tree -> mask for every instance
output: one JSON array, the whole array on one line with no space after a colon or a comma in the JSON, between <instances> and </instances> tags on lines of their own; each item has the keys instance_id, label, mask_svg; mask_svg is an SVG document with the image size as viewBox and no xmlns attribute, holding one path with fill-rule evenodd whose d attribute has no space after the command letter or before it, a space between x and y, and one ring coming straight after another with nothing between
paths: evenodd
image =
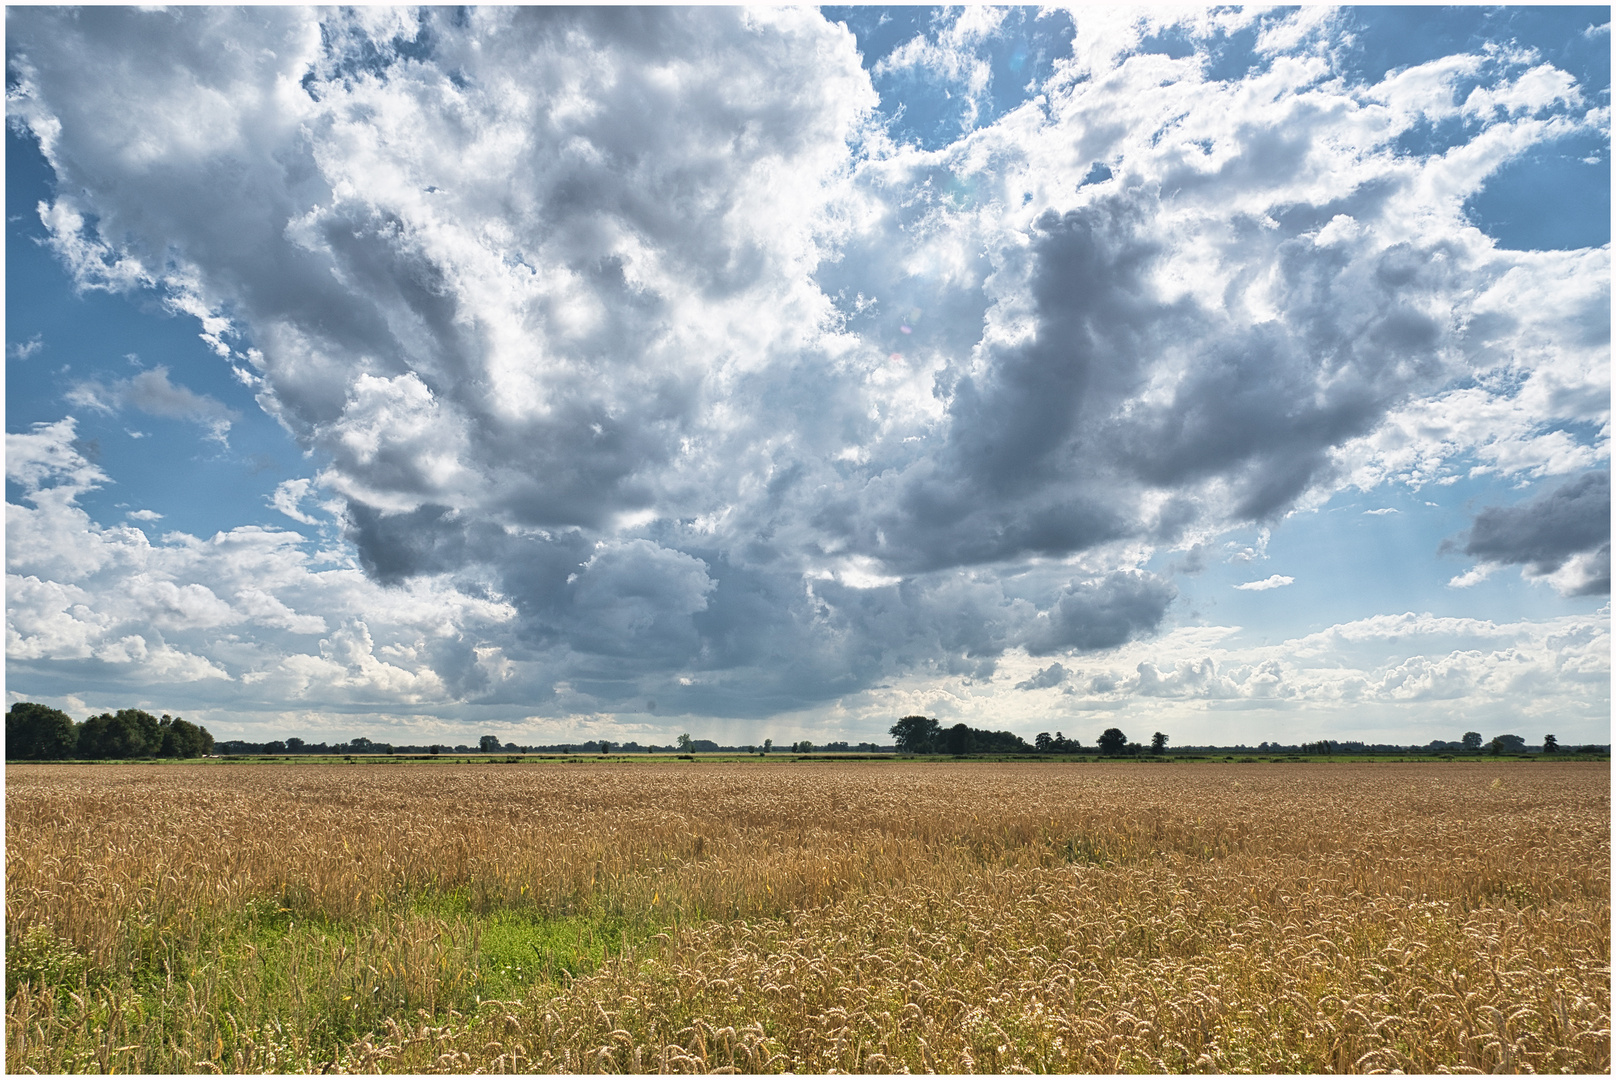
<instances>
[{"instance_id":1,"label":"tree","mask_svg":"<svg viewBox=\"0 0 1616 1080\"><path fill-rule=\"evenodd\" d=\"M602 739L599 743L599 753L605 755L610 753L612 745L609 741Z\"/></svg>"},{"instance_id":2,"label":"tree","mask_svg":"<svg viewBox=\"0 0 1616 1080\"><path fill-rule=\"evenodd\" d=\"M772 737L764 740L763 747L763 752L766 754L772 751L773 743Z\"/></svg>"},{"instance_id":3,"label":"tree","mask_svg":"<svg viewBox=\"0 0 1616 1080\"><path fill-rule=\"evenodd\" d=\"M496 736L488 735L483 735L479 741L479 749L481 753L488 754L500 752L500 743Z\"/></svg>"},{"instance_id":4,"label":"tree","mask_svg":"<svg viewBox=\"0 0 1616 1080\"><path fill-rule=\"evenodd\" d=\"M1107 728L1098 739L1098 745L1102 754L1109 756L1116 756L1125 752L1128 740L1125 734L1119 728Z\"/></svg>"},{"instance_id":5,"label":"tree","mask_svg":"<svg viewBox=\"0 0 1616 1080\"><path fill-rule=\"evenodd\" d=\"M957 724L941 733L941 748L943 752L954 755L962 755L970 753L973 747L973 730L963 722Z\"/></svg>"},{"instance_id":6,"label":"tree","mask_svg":"<svg viewBox=\"0 0 1616 1080\"><path fill-rule=\"evenodd\" d=\"M688 733L683 733L678 736L678 746L681 751L687 753L692 752L693 737Z\"/></svg>"},{"instance_id":7,"label":"tree","mask_svg":"<svg viewBox=\"0 0 1616 1080\"><path fill-rule=\"evenodd\" d=\"M1041 732L1035 738L1035 746L1036 750L1042 753L1049 752L1052 748L1053 741L1048 732Z\"/></svg>"},{"instance_id":8,"label":"tree","mask_svg":"<svg viewBox=\"0 0 1616 1080\"><path fill-rule=\"evenodd\" d=\"M1482 748L1483 740L1480 733L1471 731L1464 733L1461 742L1463 749L1470 751L1478 751Z\"/></svg>"},{"instance_id":9,"label":"tree","mask_svg":"<svg viewBox=\"0 0 1616 1080\"><path fill-rule=\"evenodd\" d=\"M13 759L42 760L69 758L76 754L78 746L78 730L71 718L60 710L32 702L19 702L12 706L6 717L6 757Z\"/></svg>"},{"instance_id":10,"label":"tree","mask_svg":"<svg viewBox=\"0 0 1616 1080\"><path fill-rule=\"evenodd\" d=\"M1491 742L1491 753L1496 756L1504 754L1520 754L1525 752L1525 741L1523 737L1512 734L1506 734L1495 737Z\"/></svg>"},{"instance_id":11,"label":"tree","mask_svg":"<svg viewBox=\"0 0 1616 1080\"><path fill-rule=\"evenodd\" d=\"M933 752L940 732L940 724L937 720L918 715L904 716L888 730L894 738L899 753L920 754Z\"/></svg>"},{"instance_id":12,"label":"tree","mask_svg":"<svg viewBox=\"0 0 1616 1080\"><path fill-rule=\"evenodd\" d=\"M80 756L95 759L122 759L153 756L160 751L162 744L161 726L157 717L138 709L124 709L114 713L105 713L89 718L80 729L78 752Z\"/></svg>"},{"instance_id":13,"label":"tree","mask_svg":"<svg viewBox=\"0 0 1616 1080\"><path fill-rule=\"evenodd\" d=\"M1543 753L1548 754L1553 754L1558 752L1558 743L1555 735L1551 734L1545 736L1543 747Z\"/></svg>"},{"instance_id":14,"label":"tree","mask_svg":"<svg viewBox=\"0 0 1616 1080\"><path fill-rule=\"evenodd\" d=\"M1157 755L1164 755L1169 738L1166 734L1158 731L1153 734L1151 742L1151 753Z\"/></svg>"},{"instance_id":15,"label":"tree","mask_svg":"<svg viewBox=\"0 0 1616 1080\"><path fill-rule=\"evenodd\" d=\"M204 756L212 752L214 739L204 728L190 723L181 718L174 718L165 714L160 721L160 744L156 754L161 757L188 758ZM288 740L287 746L296 741L301 746L301 740Z\"/></svg>"},{"instance_id":16,"label":"tree","mask_svg":"<svg viewBox=\"0 0 1616 1080\"><path fill-rule=\"evenodd\" d=\"M292 737L285 740L288 753L295 754L304 753L306 744L301 738Z\"/></svg>"}]
</instances>

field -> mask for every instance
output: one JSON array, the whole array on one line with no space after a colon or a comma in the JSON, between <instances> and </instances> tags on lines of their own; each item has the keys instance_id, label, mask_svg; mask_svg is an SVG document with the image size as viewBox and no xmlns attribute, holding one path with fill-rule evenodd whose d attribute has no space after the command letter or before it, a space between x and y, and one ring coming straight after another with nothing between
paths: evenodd
<instances>
[{"instance_id":1,"label":"field","mask_svg":"<svg viewBox=\"0 0 1616 1080\"><path fill-rule=\"evenodd\" d=\"M6 1046L9 1071L945 1071L1516 1071L1605 1073L1610 1071L1610 776L1608 764L1541 762L1392 764L574 763L8 766L6 778Z\"/></svg>"}]
</instances>

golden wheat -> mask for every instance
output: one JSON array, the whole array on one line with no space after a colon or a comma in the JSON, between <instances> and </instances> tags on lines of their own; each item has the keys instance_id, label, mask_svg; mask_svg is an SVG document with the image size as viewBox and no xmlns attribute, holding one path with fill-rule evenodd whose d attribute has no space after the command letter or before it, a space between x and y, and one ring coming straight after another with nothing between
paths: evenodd
<instances>
[{"instance_id":1,"label":"golden wheat","mask_svg":"<svg viewBox=\"0 0 1616 1080\"><path fill-rule=\"evenodd\" d=\"M1609 772L1599 764L1367 765L769 764L12 766L7 773L7 1061L13 1071L1078 1071L1609 1071Z\"/></svg>"}]
</instances>

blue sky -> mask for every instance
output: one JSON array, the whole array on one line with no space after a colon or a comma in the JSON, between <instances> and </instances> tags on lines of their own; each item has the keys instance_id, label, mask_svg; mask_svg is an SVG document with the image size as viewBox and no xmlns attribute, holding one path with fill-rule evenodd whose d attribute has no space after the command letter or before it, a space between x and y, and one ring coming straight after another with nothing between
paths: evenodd
<instances>
[{"instance_id":1,"label":"blue sky","mask_svg":"<svg viewBox=\"0 0 1616 1080\"><path fill-rule=\"evenodd\" d=\"M7 10L7 695L87 713L131 705L187 715L219 735L463 742L486 731L516 741L876 738L907 712L1022 732L1167 731L1177 743L1353 738L1418 743L1472 731L1609 740L1609 8L1138 10L836 8L614 10Z\"/></svg>"}]
</instances>

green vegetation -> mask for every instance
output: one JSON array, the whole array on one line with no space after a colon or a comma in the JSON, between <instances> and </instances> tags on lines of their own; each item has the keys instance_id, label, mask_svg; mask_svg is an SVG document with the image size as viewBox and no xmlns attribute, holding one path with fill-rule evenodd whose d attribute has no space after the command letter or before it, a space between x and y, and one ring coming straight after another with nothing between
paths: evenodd
<instances>
[{"instance_id":1,"label":"green vegetation","mask_svg":"<svg viewBox=\"0 0 1616 1080\"><path fill-rule=\"evenodd\" d=\"M6 716L6 758L16 760L175 758L195 758L212 753L215 741L205 728L165 714L160 719L140 709L124 709L91 717L81 724L75 724L69 716L59 710L27 701L13 705Z\"/></svg>"}]
</instances>

